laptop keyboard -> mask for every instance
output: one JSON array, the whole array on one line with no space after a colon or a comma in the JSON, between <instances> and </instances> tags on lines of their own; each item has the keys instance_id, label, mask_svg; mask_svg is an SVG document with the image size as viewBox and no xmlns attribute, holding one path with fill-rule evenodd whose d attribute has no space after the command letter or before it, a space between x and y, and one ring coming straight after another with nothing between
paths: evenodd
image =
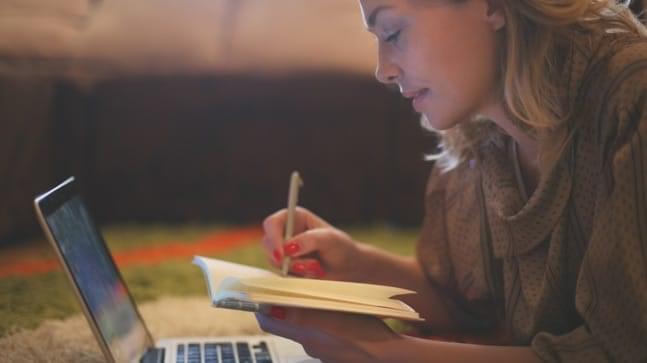
<instances>
[{"instance_id":1,"label":"laptop keyboard","mask_svg":"<svg viewBox=\"0 0 647 363\"><path fill-rule=\"evenodd\" d=\"M212 343L200 343L178 344L176 347L176 363L273 363L268 346L266 342L262 342L252 345L246 342L228 343Z\"/></svg>"}]
</instances>

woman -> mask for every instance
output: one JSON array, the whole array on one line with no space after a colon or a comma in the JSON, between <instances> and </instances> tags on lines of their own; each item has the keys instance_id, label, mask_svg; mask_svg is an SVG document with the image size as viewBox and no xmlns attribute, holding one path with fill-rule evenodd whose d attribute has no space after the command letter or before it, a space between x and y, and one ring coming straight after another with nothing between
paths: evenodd
<instances>
[{"instance_id":1,"label":"woman","mask_svg":"<svg viewBox=\"0 0 647 363\"><path fill-rule=\"evenodd\" d=\"M623 5L611 0L359 0L367 28L379 39L377 80L397 86L423 116L423 124L442 135L442 154L432 156L437 160L426 191L426 213L415 259L399 257L358 242L305 209L298 210L296 236L282 249L285 210L266 218L263 245L275 265L285 253L292 257L291 272L296 275L401 286L419 293L403 299L423 315L433 332L496 333L502 345L457 344L397 335L377 318L319 311L275 308L270 315L256 315L263 330L301 342L308 353L326 362L607 361L647 361L647 51L646 30Z\"/></svg>"}]
</instances>

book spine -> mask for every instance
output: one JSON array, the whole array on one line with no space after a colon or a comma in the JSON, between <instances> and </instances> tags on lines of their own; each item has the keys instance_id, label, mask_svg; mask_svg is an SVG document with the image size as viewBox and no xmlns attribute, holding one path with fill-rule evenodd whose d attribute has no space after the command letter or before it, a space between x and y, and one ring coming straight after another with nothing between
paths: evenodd
<instances>
[{"instance_id":1,"label":"book spine","mask_svg":"<svg viewBox=\"0 0 647 363\"><path fill-rule=\"evenodd\" d=\"M217 307L229 309L239 310L251 312L260 312L263 310L263 306L261 304L229 298L230 299L225 299L217 301L216 304Z\"/></svg>"}]
</instances>

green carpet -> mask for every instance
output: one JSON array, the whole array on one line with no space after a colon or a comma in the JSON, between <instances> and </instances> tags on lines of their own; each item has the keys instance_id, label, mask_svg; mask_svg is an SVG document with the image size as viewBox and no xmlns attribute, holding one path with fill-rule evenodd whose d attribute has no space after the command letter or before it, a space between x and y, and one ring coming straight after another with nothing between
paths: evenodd
<instances>
[{"instance_id":1,"label":"green carpet","mask_svg":"<svg viewBox=\"0 0 647 363\"><path fill-rule=\"evenodd\" d=\"M20 329L33 328L48 319L61 319L81 311L70 286L62 271L57 271L26 277L10 277L0 278L0 337ZM122 269L122 274L135 300L139 303L155 299L163 295L184 296L207 294L201 271L191 263L190 259L169 261L147 266L132 266ZM218 225L158 226L137 226L127 225L104 228L103 232L108 246L113 252L135 247L162 245L169 242L192 242L207 234L219 231L226 231L227 227ZM414 229L391 228L384 226L344 228L354 239L373 244L400 254L409 255L413 253L418 231ZM221 259L256 266L267 267L265 258L258 244L247 245L214 256ZM52 249L47 245L43 244L43 249ZM48 250L36 254L50 254Z\"/></svg>"}]
</instances>

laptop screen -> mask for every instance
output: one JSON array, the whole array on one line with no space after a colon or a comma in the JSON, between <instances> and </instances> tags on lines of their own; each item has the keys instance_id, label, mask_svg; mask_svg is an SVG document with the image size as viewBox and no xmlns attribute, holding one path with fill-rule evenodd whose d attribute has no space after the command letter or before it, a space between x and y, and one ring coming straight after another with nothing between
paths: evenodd
<instances>
[{"instance_id":1,"label":"laptop screen","mask_svg":"<svg viewBox=\"0 0 647 363\"><path fill-rule=\"evenodd\" d=\"M51 192L37 199L37 203L73 280L96 327L115 361L120 362L129 362L138 360L147 347L147 332L127 289L111 257L102 237L90 216L81 198L74 190L74 179L70 179Z\"/></svg>"}]
</instances>

